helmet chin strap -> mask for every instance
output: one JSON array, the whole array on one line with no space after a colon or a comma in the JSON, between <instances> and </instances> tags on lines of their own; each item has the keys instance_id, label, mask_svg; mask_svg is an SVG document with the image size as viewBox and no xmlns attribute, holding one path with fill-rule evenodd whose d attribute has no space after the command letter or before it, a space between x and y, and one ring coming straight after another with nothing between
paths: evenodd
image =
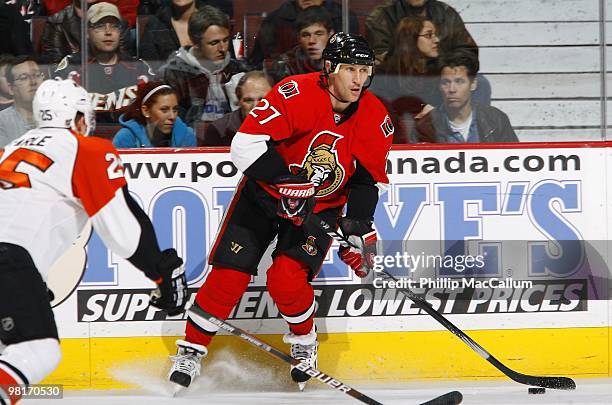
<instances>
[{"instance_id":1,"label":"helmet chin strap","mask_svg":"<svg viewBox=\"0 0 612 405\"><path fill-rule=\"evenodd\" d=\"M331 92L331 91L328 86L325 86L326 91L333 97L337 100L343 103L351 103L351 101L345 100L339 98Z\"/></svg>"}]
</instances>

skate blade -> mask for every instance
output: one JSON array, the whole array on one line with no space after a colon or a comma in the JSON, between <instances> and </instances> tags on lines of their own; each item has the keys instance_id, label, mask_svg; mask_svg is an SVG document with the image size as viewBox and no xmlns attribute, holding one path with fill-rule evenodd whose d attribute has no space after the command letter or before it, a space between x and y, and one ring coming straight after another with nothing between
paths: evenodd
<instances>
[{"instance_id":1,"label":"skate blade","mask_svg":"<svg viewBox=\"0 0 612 405\"><path fill-rule=\"evenodd\" d=\"M299 391L302 392L304 391L306 386L306 382L299 382L298 385Z\"/></svg>"},{"instance_id":2,"label":"skate blade","mask_svg":"<svg viewBox=\"0 0 612 405\"><path fill-rule=\"evenodd\" d=\"M178 384L172 383L173 387L172 397L176 397L184 391L186 387L182 386Z\"/></svg>"}]
</instances>

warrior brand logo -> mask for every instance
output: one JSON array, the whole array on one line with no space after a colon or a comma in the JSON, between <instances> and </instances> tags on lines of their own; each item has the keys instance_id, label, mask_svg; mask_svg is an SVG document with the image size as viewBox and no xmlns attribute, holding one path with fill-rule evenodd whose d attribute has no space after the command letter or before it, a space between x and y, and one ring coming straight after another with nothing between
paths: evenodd
<instances>
[{"instance_id":1,"label":"warrior brand logo","mask_svg":"<svg viewBox=\"0 0 612 405\"><path fill-rule=\"evenodd\" d=\"M297 184L292 184L290 188L284 186L280 186L278 191L281 196L287 197L304 198L308 198L314 195L315 190L313 186L309 184L303 184L305 185ZM301 187L297 190L296 187Z\"/></svg>"},{"instance_id":2,"label":"warrior brand logo","mask_svg":"<svg viewBox=\"0 0 612 405\"><path fill-rule=\"evenodd\" d=\"M243 246L233 241L231 241L230 244L231 245L230 249L233 253L238 254L243 248Z\"/></svg>"},{"instance_id":3,"label":"warrior brand logo","mask_svg":"<svg viewBox=\"0 0 612 405\"><path fill-rule=\"evenodd\" d=\"M380 127L385 137L388 137L394 134L394 127L390 118L387 114L384 120L380 125Z\"/></svg>"},{"instance_id":4,"label":"warrior brand logo","mask_svg":"<svg viewBox=\"0 0 612 405\"><path fill-rule=\"evenodd\" d=\"M306 243L302 245L303 250L309 255L314 257L317 253L317 248L315 243L315 239L317 239L313 236L308 236Z\"/></svg>"},{"instance_id":5,"label":"warrior brand logo","mask_svg":"<svg viewBox=\"0 0 612 405\"><path fill-rule=\"evenodd\" d=\"M289 167L293 174L300 174L305 172L308 179L315 185L316 191L316 197L324 197L330 195L338 189L344 180L345 174L345 170L339 163L335 144L344 136L328 131L322 131L314 137L309 147L309 152L305 157L301 165L293 164Z\"/></svg>"},{"instance_id":6,"label":"warrior brand logo","mask_svg":"<svg viewBox=\"0 0 612 405\"><path fill-rule=\"evenodd\" d=\"M292 80L286 83L285 83L278 88L279 93L286 99L287 99L296 95L300 94L298 87L297 82L296 82Z\"/></svg>"}]
</instances>

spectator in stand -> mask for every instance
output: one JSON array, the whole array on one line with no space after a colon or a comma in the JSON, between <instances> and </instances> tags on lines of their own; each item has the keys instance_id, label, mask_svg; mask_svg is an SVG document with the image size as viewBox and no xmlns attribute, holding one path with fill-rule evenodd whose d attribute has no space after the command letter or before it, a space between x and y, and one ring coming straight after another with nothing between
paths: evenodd
<instances>
[{"instance_id":1,"label":"spectator in stand","mask_svg":"<svg viewBox=\"0 0 612 405\"><path fill-rule=\"evenodd\" d=\"M45 63L58 63L64 56L81 52L81 20L83 13L81 6L81 0L73 0L72 3L59 12L50 17L45 25L41 38L41 60ZM134 55L130 38L130 31L127 23L122 19L120 30L120 49L123 54L128 55ZM86 0L90 9L97 0Z\"/></svg>"},{"instance_id":2,"label":"spectator in stand","mask_svg":"<svg viewBox=\"0 0 612 405\"><path fill-rule=\"evenodd\" d=\"M477 74L479 67L478 60L473 52L464 48L460 48L450 53L441 56L438 65L440 69L440 87L443 97L443 103L441 107L434 109L424 116L417 124L418 142L444 143L519 142L506 114L495 107L480 105L472 101L472 94L478 86Z\"/></svg>"},{"instance_id":3,"label":"spectator in stand","mask_svg":"<svg viewBox=\"0 0 612 405\"><path fill-rule=\"evenodd\" d=\"M182 47L170 57L166 63L160 70L160 74L177 92L181 109L181 118L190 125L196 121L214 121L231 111L230 103L227 92L235 92L235 87L229 88L235 74L249 70L244 62L232 59L229 51L230 31L229 17L218 9L211 6L203 6L190 17L188 27L189 37L194 45Z\"/></svg>"},{"instance_id":4,"label":"spectator in stand","mask_svg":"<svg viewBox=\"0 0 612 405\"><path fill-rule=\"evenodd\" d=\"M150 17L143 31L143 35L139 42L138 56L156 65L159 61L164 62L174 52L183 46L193 45L188 33L188 22L190 17L198 8L208 4L216 7L228 15L233 12L233 5L227 0L173 0L168 4L162 5L153 16Z\"/></svg>"},{"instance_id":5,"label":"spectator in stand","mask_svg":"<svg viewBox=\"0 0 612 405\"><path fill-rule=\"evenodd\" d=\"M0 38L4 38L0 43L0 54L11 54L16 56L21 55L32 54L33 50L30 38L29 25L24 21L22 16L19 12L16 5L0 3Z\"/></svg>"},{"instance_id":6,"label":"spectator in stand","mask_svg":"<svg viewBox=\"0 0 612 405\"><path fill-rule=\"evenodd\" d=\"M120 117L119 121L123 128L119 130L113 139L113 144L118 148L149 147L185 147L196 146L196 141L194 133L178 116L178 105L176 92L172 87L162 82L157 81L145 83L139 86L136 99L128 108L127 112Z\"/></svg>"},{"instance_id":7,"label":"spectator in stand","mask_svg":"<svg viewBox=\"0 0 612 405\"><path fill-rule=\"evenodd\" d=\"M467 30L463 21L455 9L442 1L434 0L392 0L376 7L366 21L366 28L367 38L377 57L377 61L381 62L391 47L394 32L400 21L404 18L410 16L422 16L432 21L436 27L439 35L441 51L443 52L455 49L459 47L466 47L474 50L477 55L478 49L476 43Z\"/></svg>"},{"instance_id":8,"label":"spectator in stand","mask_svg":"<svg viewBox=\"0 0 612 405\"><path fill-rule=\"evenodd\" d=\"M262 22L254 44L253 51L250 56L251 64L255 66L261 66L264 60L272 60L277 58L283 53L298 45L297 37L295 29L295 25L298 14L309 7L316 6L322 6L328 11L332 19L333 27L335 32L343 31L342 26L342 5L331 0L288 0L277 9L268 13ZM359 32L359 25L356 17L351 11L349 21L349 32Z\"/></svg>"},{"instance_id":9,"label":"spectator in stand","mask_svg":"<svg viewBox=\"0 0 612 405\"><path fill-rule=\"evenodd\" d=\"M331 17L325 8L318 6L312 6L301 11L296 20L296 28L299 44L291 50L283 54L276 60L272 64L269 71L276 83L286 77L291 75L308 73L322 70L322 53L329 39L334 33Z\"/></svg>"},{"instance_id":10,"label":"spectator in stand","mask_svg":"<svg viewBox=\"0 0 612 405\"><path fill-rule=\"evenodd\" d=\"M8 82L14 98L14 104L0 112L0 147L3 147L29 130L35 127L35 122L32 113L32 102L36 91L45 78L44 72L40 70L38 63L30 56L22 56L14 59L8 66L6 70L6 78Z\"/></svg>"},{"instance_id":11,"label":"spectator in stand","mask_svg":"<svg viewBox=\"0 0 612 405\"><path fill-rule=\"evenodd\" d=\"M71 78L83 85L92 95L97 122L116 122L116 117L134 100L138 82L147 81L155 75L147 63L140 59L122 55L119 48L120 40L120 33L123 26L121 16L116 6L106 2L100 2L90 6L87 13L88 27L88 43L90 51L90 57L86 65L86 83L81 83L82 74L81 57L79 53L66 56L60 63L55 71L55 75L65 79Z\"/></svg>"},{"instance_id":12,"label":"spectator in stand","mask_svg":"<svg viewBox=\"0 0 612 405\"><path fill-rule=\"evenodd\" d=\"M156 14L150 17L144 29L143 35L139 42L138 56L155 64L156 62L165 61L174 52L181 47L193 45L188 33L188 21L192 14L197 10L196 5L196 0L172 0L171 4L160 7Z\"/></svg>"},{"instance_id":13,"label":"spectator in stand","mask_svg":"<svg viewBox=\"0 0 612 405\"><path fill-rule=\"evenodd\" d=\"M0 111L1 111L13 105L13 101L14 102L10 84L6 78L6 71L13 61L14 57L8 54L0 54Z\"/></svg>"},{"instance_id":14,"label":"spectator in stand","mask_svg":"<svg viewBox=\"0 0 612 405\"><path fill-rule=\"evenodd\" d=\"M473 52L478 59L478 47L466 28L459 14L446 3L436 0L392 0L392 1L376 7L366 21L368 40L377 56L377 62L382 62L394 44L394 35L403 18L419 16L431 21L436 29L436 35L439 40L439 54L447 53L458 48L466 48ZM474 98L480 105L491 105L491 87L487 78L479 73L479 80L478 91L474 94Z\"/></svg>"},{"instance_id":15,"label":"spectator in stand","mask_svg":"<svg viewBox=\"0 0 612 405\"><path fill-rule=\"evenodd\" d=\"M439 88L439 77L436 64L439 53L439 41L436 28L430 20L420 16L411 16L401 20L395 32L391 48L383 63L377 67L377 76L369 90L375 94L386 104L396 129L394 136L394 143L409 143L417 141L414 129L414 120L420 118L433 108L441 103L441 96Z\"/></svg>"},{"instance_id":16,"label":"spectator in stand","mask_svg":"<svg viewBox=\"0 0 612 405\"><path fill-rule=\"evenodd\" d=\"M152 15L157 14L160 9L168 6L171 0L141 0L138 9L138 15ZM233 0L197 0L197 7L204 5L210 5L219 9L226 14L231 18L233 18Z\"/></svg>"},{"instance_id":17,"label":"spectator in stand","mask_svg":"<svg viewBox=\"0 0 612 405\"><path fill-rule=\"evenodd\" d=\"M271 78L262 71L251 71L244 74L238 82L236 89L236 94L238 101L239 109L226 114L209 125L204 135L204 139L198 139L198 146L230 146L232 140L238 129L248 114L271 89L273 83Z\"/></svg>"}]
</instances>

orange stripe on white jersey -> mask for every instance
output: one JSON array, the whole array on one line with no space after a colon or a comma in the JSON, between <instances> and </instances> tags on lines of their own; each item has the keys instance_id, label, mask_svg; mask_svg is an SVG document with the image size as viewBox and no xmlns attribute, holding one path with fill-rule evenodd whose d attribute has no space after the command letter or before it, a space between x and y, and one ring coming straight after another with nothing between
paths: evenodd
<instances>
[{"instance_id":1,"label":"orange stripe on white jersey","mask_svg":"<svg viewBox=\"0 0 612 405\"><path fill-rule=\"evenodd\" d=\"M72 178L72 182L74 195L80 199L88 216L92 217L114 197L117 190L126 185L126 181L123 174L123 168L117 152L110 141L100 138L76 135L78 142L78 149Z\"/></svg>"},{"instance_id":2,"label":"orange stripe on white jersey","mask_svg":"<svg viewBox=\"0 0 612 405\"><path fill-rule=\"evenodd\" d=\"M2 391L0 394L0 398L9 399L11 404L15 404L21 399L21 395L16 395L8 390L10 386L19 387L23 387L22 383L15 378L10 370L1 364L0 365L0 391Z\"/></svg>"}]
</instances>

